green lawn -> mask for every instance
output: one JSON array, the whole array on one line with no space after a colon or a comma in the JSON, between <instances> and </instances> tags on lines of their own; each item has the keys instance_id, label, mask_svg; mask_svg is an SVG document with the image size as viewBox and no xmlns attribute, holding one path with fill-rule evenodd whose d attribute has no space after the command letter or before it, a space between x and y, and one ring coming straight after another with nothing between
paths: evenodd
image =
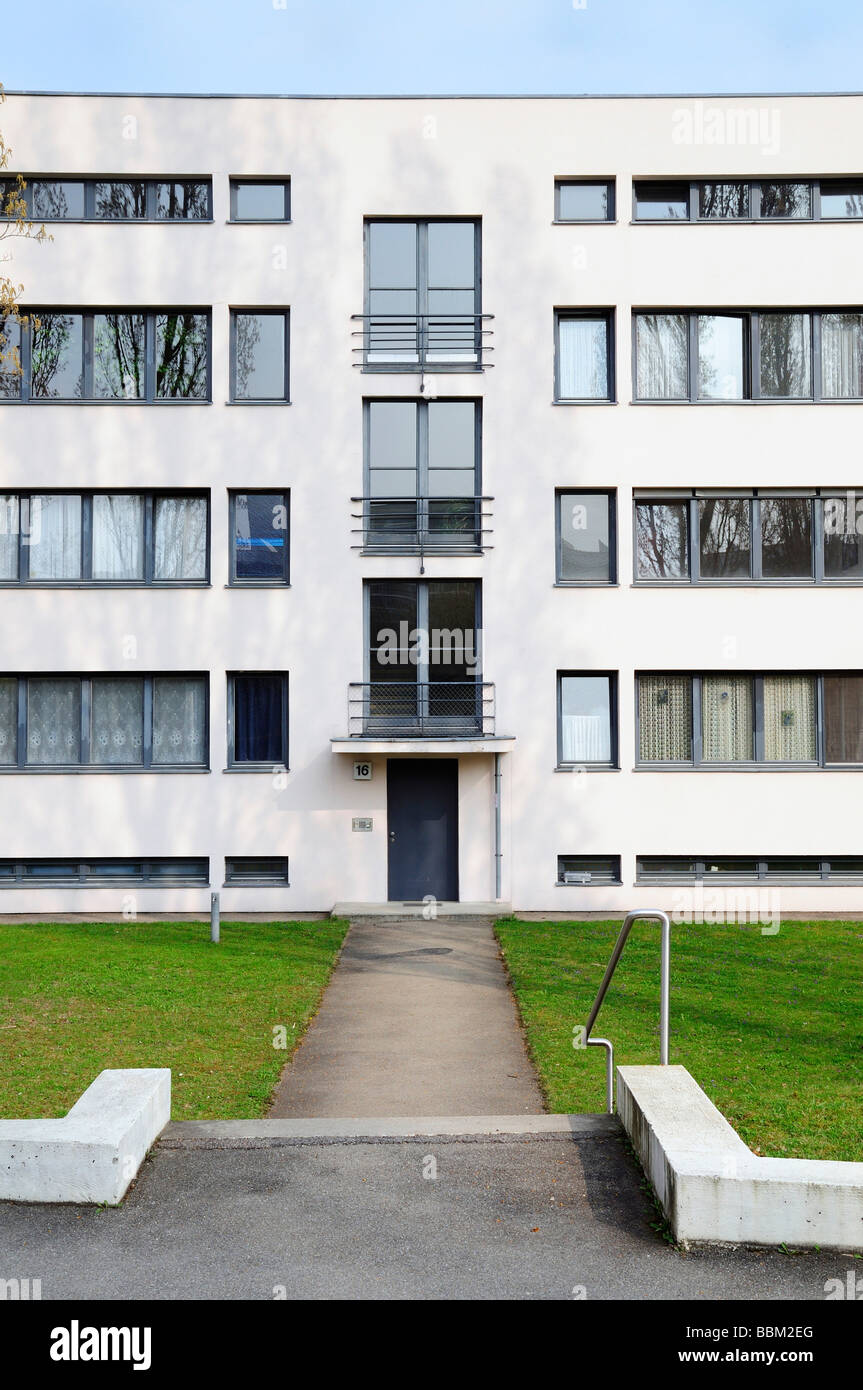
<instances>
[{"instance_id":1,"label":"green lawn","mask_svg":"<svg viewBox=\"0 0 863 1390\"><path fill-rule=\"evenodd\" d=\"M756 1154L863 1161L863 924L852 922L793 922L783 923L777 936L762 936L760 926L672 925L670 1061L684 1065ZM621 923L502 921L496 927L549 1107L554 1113L604 1110L605 1052L601 1049L573 1050L572 1029L586 1021ZM616 1064L659 1063L659 927L636 922L593 1031L613 1041Z\"/></svg>"},{"instance_id":2,"label":"green lawn","mask_svg":"<svg viewBox=\"0 0 863 1390\"><path fill-rule=\"evenodd\" d=\"M209 923L164 923L0 925L0 1117L61 1117L103 1068L171 1067L174 1119L257 1117L263 1115L278 1075L317 1007L348 925L340 921L282 923L222 923L220 945L209 942ZM273 1048L273 1028L287 1026L287 1051Z\"/></svg>"}]
</instances>

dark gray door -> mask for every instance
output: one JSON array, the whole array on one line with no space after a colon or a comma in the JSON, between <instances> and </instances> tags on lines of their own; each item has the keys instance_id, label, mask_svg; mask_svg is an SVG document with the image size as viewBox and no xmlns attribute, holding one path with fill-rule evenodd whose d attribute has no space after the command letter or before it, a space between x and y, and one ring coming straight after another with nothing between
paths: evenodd
<instances>
[{"instance_id":1,"label":"dark gray door","mask_svg":"<svg viewBox=\"0 0 863 1390\"><path fill-rule=\"evenodd\" d=\"M428 895L447 901L458 901L458 759L390 759L387 766L388 834L388 898L392 901L421 900Z\"/></svg>"}]
</instances>

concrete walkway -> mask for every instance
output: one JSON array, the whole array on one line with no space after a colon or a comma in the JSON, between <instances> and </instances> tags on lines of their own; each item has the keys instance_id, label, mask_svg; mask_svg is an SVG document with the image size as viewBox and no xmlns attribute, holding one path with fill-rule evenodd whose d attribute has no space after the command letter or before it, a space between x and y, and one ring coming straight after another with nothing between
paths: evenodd
<instances>
[{"instance_id":1,"label":"concrete walkway","mask_svg":"<svg viewBox=\"0 0 863 1390\"><path fill-rule=\"evenodd\" d=\"M272 1118L513 1115L541 1113L544 1108L537 1080L527 1056L518 1018L490 921L461 919L454 921L390 920L353 923L319 1012L280 1081L269 1113Z\"/></svg>"}]
</instances>

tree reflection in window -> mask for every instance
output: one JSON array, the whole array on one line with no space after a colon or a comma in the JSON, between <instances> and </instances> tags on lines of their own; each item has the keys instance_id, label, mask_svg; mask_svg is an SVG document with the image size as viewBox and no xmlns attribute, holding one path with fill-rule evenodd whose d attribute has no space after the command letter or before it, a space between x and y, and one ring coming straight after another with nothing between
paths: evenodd
<instances>
[{"instance_id":1,"label":"tree reflection in window","mask_svg":"<svg viewBox=\"0 0 863 1390\"><path fill-rule=\"evenodd\" d=\"M135 399L145 396L145 323L144 314L98 314L94 316L94 395L101 399Z\"/></svg>"},{"instance_id":2,"label":"tree reflection in window","mask_svg":"<svg viewBox=\"0 0 863 1390\"><path fill-rule=\"evenodd\" d=\"M33 398L52 399L80 399L83 395L83 317L79 314L51 313L41 313L37 319L33 318L31 365L31 394Z\"/></svg>"},{"instance_id":3,"label":"tree reflection in window","mask_svg":"<svg viewBox=\"0 0 863 1390\"><path fill-rule=\"evenodd\" d=\"M208 350L207 319L206 314L187 312L176 314L157 314L156 319L156 398L206 399L208 392Z\"/></svg>"}]
</instances>

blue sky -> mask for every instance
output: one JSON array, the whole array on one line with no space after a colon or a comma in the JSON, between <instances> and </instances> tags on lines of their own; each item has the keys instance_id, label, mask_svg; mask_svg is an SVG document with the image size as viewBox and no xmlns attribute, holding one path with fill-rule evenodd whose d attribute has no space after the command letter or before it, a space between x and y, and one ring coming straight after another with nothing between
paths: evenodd
<instances>
[{"instance_id":1,"label":"blue sky","mask_svg":"<svg viewBox=\"0 0 863 1390\"><path fill-rule=\"evenodd\" d=\"M863 9L858 0L620 0L62 0L7 5L1 25L0 78L8 90L157 91L281 93L583 93L859 90L863 85Z\"/></svg>"}]
</instances>

